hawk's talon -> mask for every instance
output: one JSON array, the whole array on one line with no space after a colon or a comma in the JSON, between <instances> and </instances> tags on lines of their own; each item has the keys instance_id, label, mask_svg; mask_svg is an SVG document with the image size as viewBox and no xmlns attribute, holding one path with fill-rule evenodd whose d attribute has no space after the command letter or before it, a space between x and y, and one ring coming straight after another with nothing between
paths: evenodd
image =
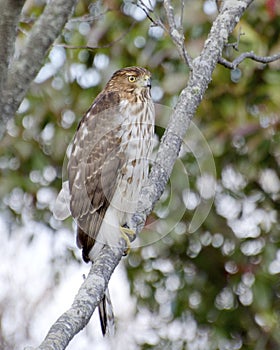
<instances>
[{"instance_id":1,"label":"hawk's talon","mask_svg":"<svg viewBox=\"0 0 280 350\"><path fill-rule=\"evenodd\" d=\"M126 244L126 250L124 252L123 256L127 256L130 251L131 244L130 235L133 238L135 235L135 231L127 227L121 226L120 227L121 235L124 240L125 240Z\"/></svg>"}]
</instances>

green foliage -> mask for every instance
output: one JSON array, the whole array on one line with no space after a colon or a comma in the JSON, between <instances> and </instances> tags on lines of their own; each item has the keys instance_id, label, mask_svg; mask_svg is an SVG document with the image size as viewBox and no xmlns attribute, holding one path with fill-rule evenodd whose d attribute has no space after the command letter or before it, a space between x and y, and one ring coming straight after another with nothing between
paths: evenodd
<instances>
[{"instance_id":1,"label":"green foliage","mask_svg":"<svg viewBox=\"0 0 280 350\"><path fill-rule=\"evenodd\" d=\"M217 173L213 183L216 187L214 201L209 214L196 231L189 234L188 227L197 208L208 203L199 189L198 181L203 175L198 166L198 157L191 152L184 153L174 171L173 178L163 198L148 221L153 223L151 231L162 230L164 237L153 244L132 250L126 262L132 295L137 296L139 312L148 309L156 320L150 324L158 336L152 346L148 339L140 343L141 349L196 349L195 340L207 338L209 349L278 349L280 345L279 330L280 294L279 275L280 271L279 200L280 154L279 141L280 79L279 62L263 65L247 59L240 66L241 76L237 83L231 81L231 71L220 65L216 67L212 82L194 120L211 148ZM150 23L140 10L129 2L110 2L93 4L89 1L80 1L74 16L52 49L46 63L55 67L49 78L33 84L20 109L14 122L9 122L8 132L0 148L0 194L3 199L2 210L10 210L20 223L23 219L21 208L12 205L10 199L13 194L16 201L23 194L32 199L27 203L30 217L55 229L57 224L52 220L50 206L39 201L38 191L43 188L51 189L55 196L61 185L65 152L80 119L114 70L125 66L138 65L145 66L153 72L154 86L161 88L158 103L172 107L181 90L187 82L188 71L167 34ZM224 56L231 60L242 52L253 50L260 55L269 55L279 50L279 16L271 20L262 1L255 1L231 37L232 42L238 40L240 30L239 53L229 47L224 50ZM207 35L213 19L202 11L203 0L185 3L184 26L187 47L192 55L198 54ZM177 320L183 325L182 337L164 331L165 327L172 327ZM165 20L162 4L158 1L152 14ZM43 8L34 6L27 13L37 18ZM191 195L197 200L191 210L185 207ZM184 334L184 327L195 327L194 335ZM82 16L97 16L97 20L86 22ZM183 209L182 217L173 219L179 207ZM57 66L58 54L65 55L65 59ZM20 28L28 31L28 25L22 23ZM157 126L156 130L161 137L162 129ZM80 47L86 45L93 46L88 50ZM140 17L133 18L137 10Z\"/></svg>"}]
</instances>

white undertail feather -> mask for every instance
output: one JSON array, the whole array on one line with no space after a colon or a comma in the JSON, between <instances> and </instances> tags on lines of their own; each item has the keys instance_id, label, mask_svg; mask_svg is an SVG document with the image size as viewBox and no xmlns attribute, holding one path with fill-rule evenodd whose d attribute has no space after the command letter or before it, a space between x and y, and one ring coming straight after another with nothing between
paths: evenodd
<instances>
[{"instance_id":1,"label":"white undertail feather","mask_svg":"<svg viewBox=\"0 0 280 350\"><path fill-rule=\"evenodd\" d=\"M70 216L71 215L70 208L70 198L69 183L70 182L66 181L62 183L62 188L58 195L56 199L56 201L52 209L55 219L59 220L63 220Z\"/></svg>"}]
</instances>

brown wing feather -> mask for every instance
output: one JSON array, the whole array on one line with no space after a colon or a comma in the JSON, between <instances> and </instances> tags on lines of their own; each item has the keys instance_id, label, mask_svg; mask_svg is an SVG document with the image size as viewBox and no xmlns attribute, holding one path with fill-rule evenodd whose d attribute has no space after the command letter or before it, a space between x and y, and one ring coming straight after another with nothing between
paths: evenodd
<instances>
[{"instance_id":1,"label":"brown wing feather","mask_svg":"<svg viewBox=\"0 0 280 350\"><path fill-rule=\"evenodd\" d=\"M78 245L83 248L83 256L85 261L89 261L88 254L94 244L105 214L115 191L118 174L124 162L124 156L120 151L119 147L120 141L118 134L120 129L119 116L119 96L117 92L105 92L98 95L95 101L83 118L80 123L75 136L72 150L68 166L69 187L71 195L70 206L72 215L76 220L78 225L77 238Z\"/></svg>"}]
</instances>

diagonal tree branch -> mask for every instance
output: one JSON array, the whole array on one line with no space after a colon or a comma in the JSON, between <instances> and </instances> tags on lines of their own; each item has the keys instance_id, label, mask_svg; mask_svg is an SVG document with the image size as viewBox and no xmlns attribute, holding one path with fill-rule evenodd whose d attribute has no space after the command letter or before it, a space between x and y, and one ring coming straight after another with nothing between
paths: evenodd
<instances>
[{"instance_id":1,"label":"diagonal tree branch","mask_svg":"<svg viewBox=\"0 0 280 350\"><path fill-rule=\"evenodd\" d=\"M229 35L244 12L253 0L231 0L229 6L224 6L214 23L200 55L193 62L193 70L190 75L188 86L181 92L173 114L161 142L157 157L150 174L148 185L142 189L137 213L133 216L134 228L138 234L143 227L147 216L151 211L163 192L182 144L182 140L211 80L212 74L217 64ZM102 297L111 275L121 258L125 249L124 241L122 247L117 250L113 250L106 246L92 267L86 280L81 287L71 308L56 321L43 342L37 349L44 350L63 350L70 341L86 324ZM58 341L62 338L62 343Z\"/></svg>"},{"instance_id":2,"label":"diagonal tree branch","mask_svg":"<svg viewBox=\"0 0 280 350\"><path fill-rule=\"evenodd\" d=\"M148 185L142 189L142 195L139 202L139 208L137 212L134 216L135 224L138 233L143 228L146 218L150 213L163 192L169 178L176 159L179 153L182 142L191 121L198 107L211 80L212 74L222 53L223 48L227 41L229 35L232 31L247 7L251 4L253 0L242 1L236 0L230 2L230 6L224 6L222 10L214 22L201 54L193 62L193 70L190 75L187 87L183 89L180 95L173 114L170 119L169 124L162 138L156 159L151 171Z\"/></svg>"},{"instance_id":3,"label":"diagonal tree branch","mask_svg":"<svg viewBox=\"0 0 280 350\"><path fill-rule=\"evenodd\" d=\"M34 25L28 37L25 45L20 52L18 57L11 62L7 76L6 83L0 92L1 96L0 103L0 140L5 132L5 127L8 120L13 117L28 89L33 80L42 66L45 57L48 50L54 41L61 32L70 15L71 15L77 0L53 0L47 4L42 14L38 20Z\"/></svg>"},{"instance_id":4,"label":"diagonal tree branch","mask_svg":"<svg viewBox=\"0 0 280 350\"><path fill-rule=\"evenodd\" d=\"M95 309L101 301L108 284L110 278L115 268L118 264L122 256L125 249L124 243L122 248L114 250L107 246L103 249L93 265L87 277L78 292L70 309L60 316L50 329L45 339L40 346L35 349L42 350L61 350L65 349L73 337L87 325ZM26 347L25 350L32 350L32 347Z\"/></svg>"}]
</instances>

